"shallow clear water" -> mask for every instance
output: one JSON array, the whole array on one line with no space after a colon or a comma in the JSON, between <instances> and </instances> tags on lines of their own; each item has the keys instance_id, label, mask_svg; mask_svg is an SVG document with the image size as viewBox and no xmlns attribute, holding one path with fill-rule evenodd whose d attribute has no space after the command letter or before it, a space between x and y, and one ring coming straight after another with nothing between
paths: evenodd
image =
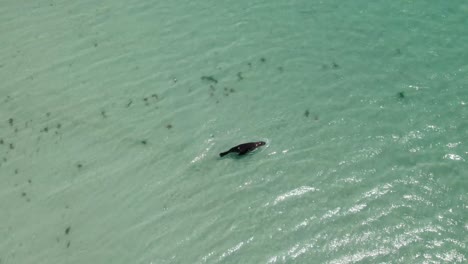
<instances>
[{"instance_id":1,"label":"shallow clear water","mask_svg":"<svg viewBox=\"0 0 468 264\"><path fill-rule=\"evenodd\" d=\"M424 1L244 1L76 1L6 1L0 7L0 196L0 263L435 263L463 263L467 261L467 237L468 77L468 3L462 1L431 3ZM268 145L245 157L228 156L221 159L217 154L239 143L266 140Z\"/></svg>"}]
</instances>

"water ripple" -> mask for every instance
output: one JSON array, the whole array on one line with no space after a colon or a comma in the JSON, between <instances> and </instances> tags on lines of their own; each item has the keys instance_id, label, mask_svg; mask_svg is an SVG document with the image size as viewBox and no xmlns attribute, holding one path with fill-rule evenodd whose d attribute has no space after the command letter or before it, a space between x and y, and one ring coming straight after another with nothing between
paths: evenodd
<instances>
[{"instance_id":1,"label":"water ripple","mask_svg":"<svg viewBox=\"0 0 468 264\"><path fill-rule=\"evenodd\" d=\"M301 187L294 189L288 192L278 196L274 201L273 204L274 205L287 199L292 197L299 196L300 196L306 193L311 192L318 191L318 189L313 187L307 186L301 186Z\"/></svg>"}]
</instances>

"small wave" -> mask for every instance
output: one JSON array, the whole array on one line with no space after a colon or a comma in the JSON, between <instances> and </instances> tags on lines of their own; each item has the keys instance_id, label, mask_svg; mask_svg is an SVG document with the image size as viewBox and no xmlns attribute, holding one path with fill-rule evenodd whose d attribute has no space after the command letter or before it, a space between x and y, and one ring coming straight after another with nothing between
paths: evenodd
<instances>
[{"instance_id":1,"label":"small wave","mask_svg":"<svg viewBox=\"0 0 468 264\"><path fill-rule=\"evenodd\" d=\"M456 154L447 154L442 158L447 159L453 160L456 161L465 161L462 157Z\"/></svg>"},{"instance_id":2,"label":"small wave","mask_svg":"<svg viewBox=\"0 0 468 264\"><path fill-rule=\"evenodd\" d=\"M218 261L221 261L228 256L229 256L236 252L246 244L249 244L253 239L253 237L250 237L246 242L242 241L236 245L230 248L219 257Z\"/></svg>"},{"instance_id":3,"label":"small wave","mask_svg":"<svg viewBox=\"0 0 468 264\"><path fill-rule=\"evenodd\" d=\"M288 192L278 196L274 201L273 204L274 205L287 199L291 197L298 196L300 196L308 192L318 191L318 189L313 187L307 186L301 186L301 187L294 189Z\"/></svg>"}]
</instances>

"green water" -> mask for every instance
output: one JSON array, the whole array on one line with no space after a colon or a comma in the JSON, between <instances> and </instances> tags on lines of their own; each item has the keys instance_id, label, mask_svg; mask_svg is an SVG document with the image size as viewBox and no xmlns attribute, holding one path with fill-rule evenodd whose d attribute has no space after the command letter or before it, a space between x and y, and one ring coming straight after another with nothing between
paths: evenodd
<instances>
[{"instance_id":1,"label":"green water","mask_svg":"<svg viewBox=\"0 0 468 264\"><path fill-rule=\"evenodd\" d=\"M59 1L22 1L4 0L0 6L0 245L0 263L149 263L466 263L468 258L467 184L468 135L468 3L464 1L270 1L265 0L137 1ZM219 158L218 153L242 142L265 140L268 145L241 159L234 156ZM213 80L202 80L202 76L211 76Z\"/></svg>"}]
</instances>

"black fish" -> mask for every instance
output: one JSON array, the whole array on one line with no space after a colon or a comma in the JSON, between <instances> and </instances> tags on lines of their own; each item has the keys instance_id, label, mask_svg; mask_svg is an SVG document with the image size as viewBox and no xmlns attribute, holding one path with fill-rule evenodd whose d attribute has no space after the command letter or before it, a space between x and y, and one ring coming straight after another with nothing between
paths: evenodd
<instances>
[{"instance_id":1,"label":"black fish","mask_svg":"<svg viewBox=\"0 0 468 264\"><path fill-rule=\"evenodd\" d=\"M262 141L258 141L260 142L252 142L241 144L232 148L225 152L219 153L220 157L222 157L230 153L238 153L239 156L244 155L251 151L252 151L261 146L265 145L266 143Z\"/></svg>"},{"instance_id":2,"label":"black fish","mask_svg":"<svg viewBox=\"0 0 468 264\"><path fill-rule=\"evenodd\" d=\"M201 79L203 81L211 82L216 84L217 82L218 84L218 80L216 79L212 76L202 76Z\"/></svg>"}]
</instances>

